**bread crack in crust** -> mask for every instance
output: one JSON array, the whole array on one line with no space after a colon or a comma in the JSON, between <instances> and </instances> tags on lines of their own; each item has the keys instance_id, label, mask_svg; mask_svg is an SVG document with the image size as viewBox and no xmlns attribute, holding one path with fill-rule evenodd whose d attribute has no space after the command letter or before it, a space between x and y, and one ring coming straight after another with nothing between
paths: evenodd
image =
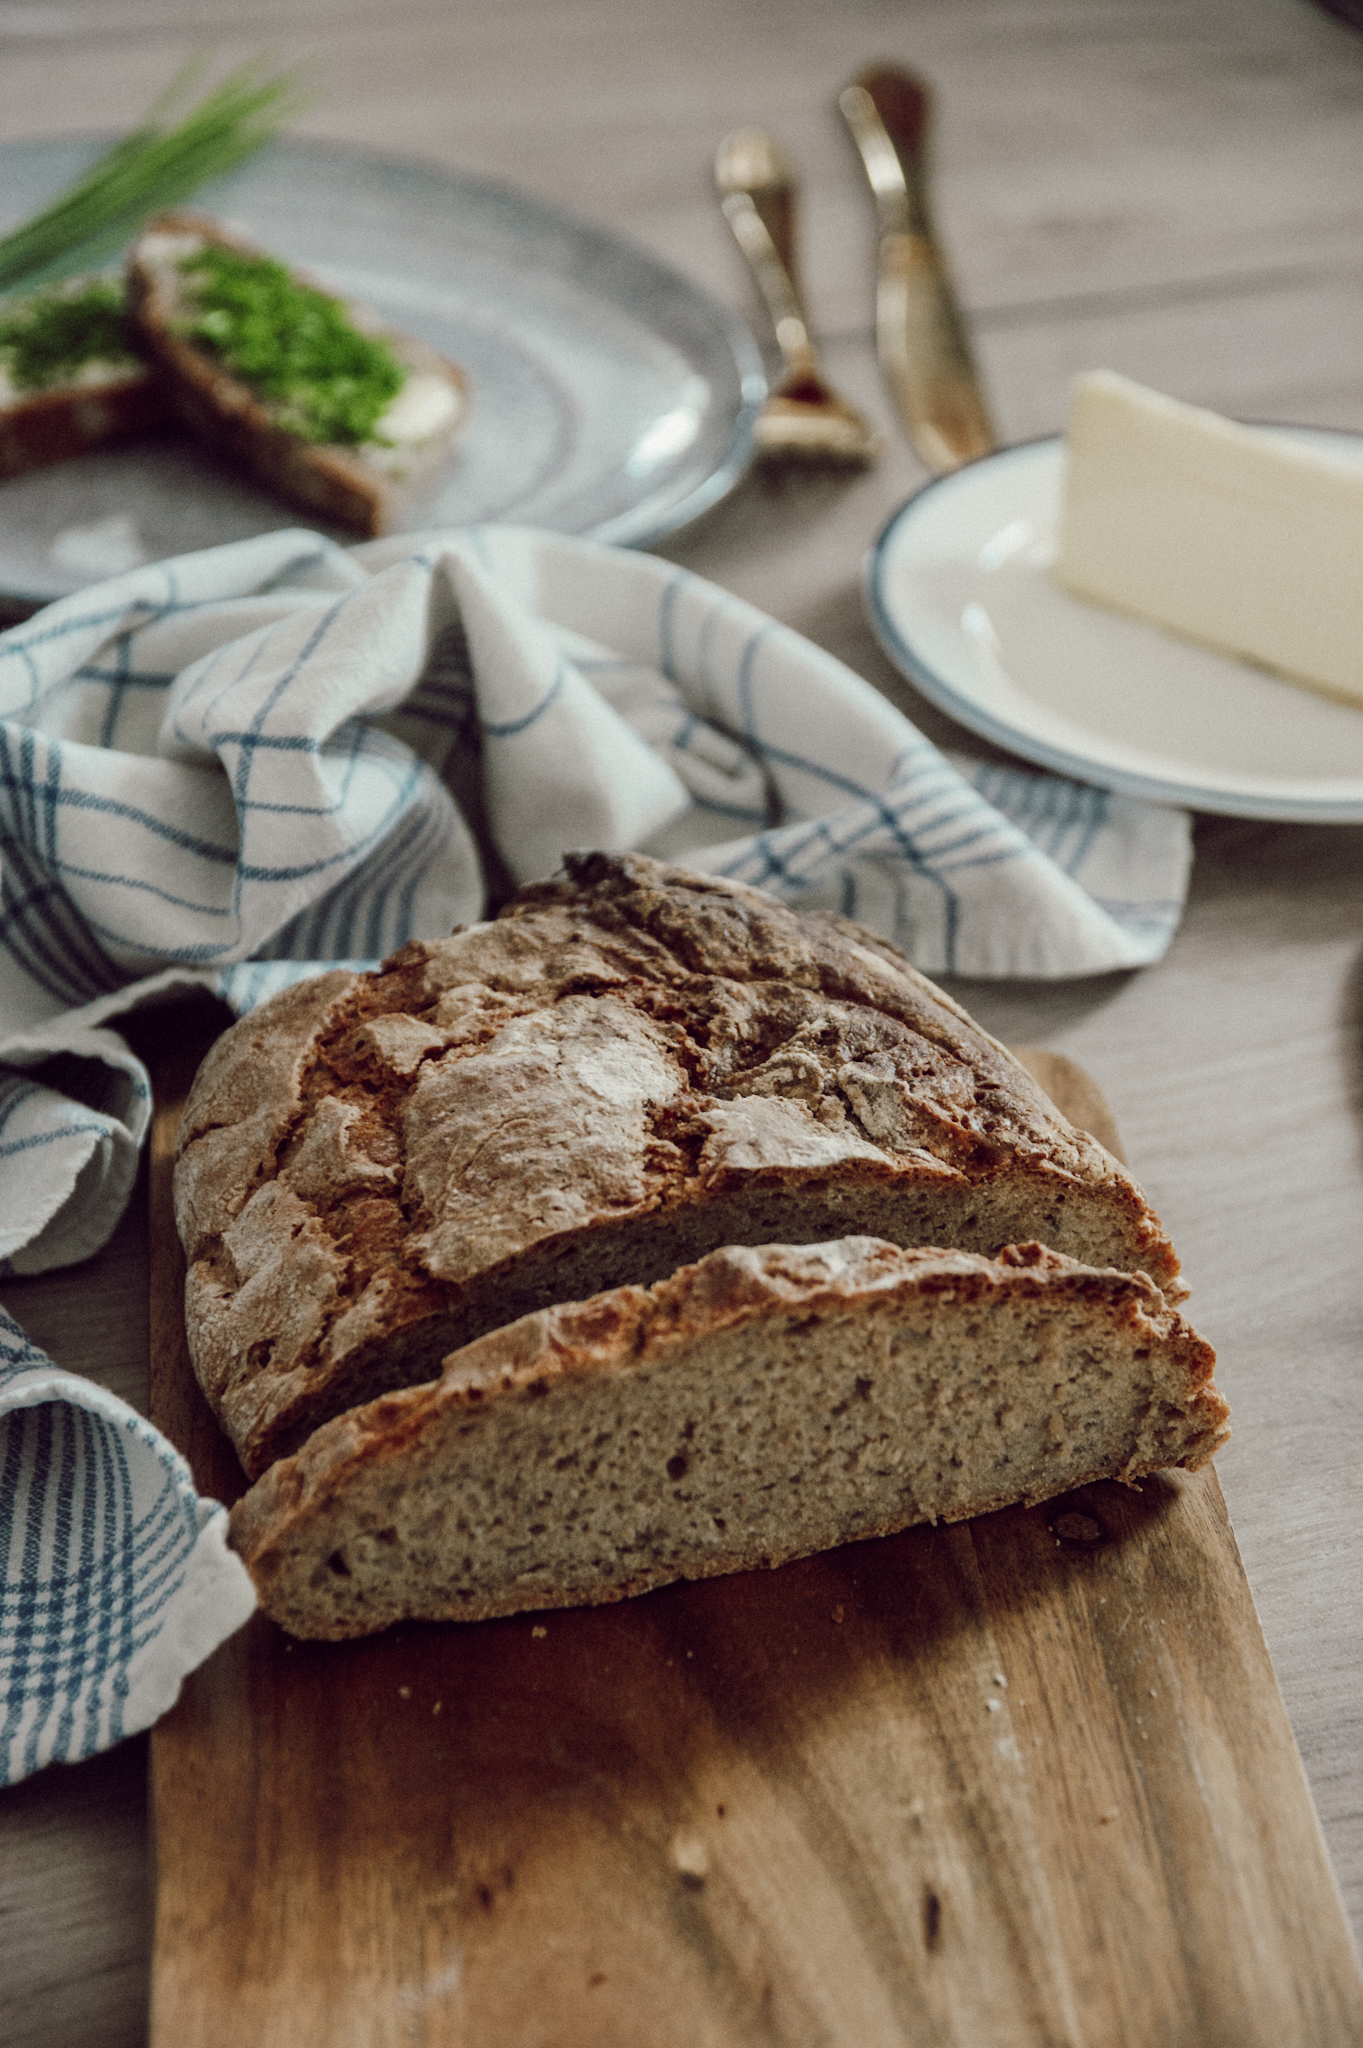
<instances>
[{"instance_id":1,"label":"bread crack in crust","mask_svg":"<svg viewBox=\"0 0 1363 2048\"><path fill-rule=\"evenodd\" d=\"M205 1061L183 1120L175 1204L189 1265L187 1310L194 1367L251 1475L300 1445L321 1421L388 1391L434 1378L448 1352L527 1313L627 1285L646 1287L722 1246L800 1245L859 1235L986 1254L1033 1239L1090 1265L1146 1274L1173 1299L1182 1293L1172 1246L1135 1183L1099 1144L1064 1121L1020 1065L949 998L872 935L838 918L796 914L753 890L632 855L575 857L565 879L523 890L497 919L404 948L373 975L334 972L280 994L230 1030Z\"/></svg>"}]
</instances>

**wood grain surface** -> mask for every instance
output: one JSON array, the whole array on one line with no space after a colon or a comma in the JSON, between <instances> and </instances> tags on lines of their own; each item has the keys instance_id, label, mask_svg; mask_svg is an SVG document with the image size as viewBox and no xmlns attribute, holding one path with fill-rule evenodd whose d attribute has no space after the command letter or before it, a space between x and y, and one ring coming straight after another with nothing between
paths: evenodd
<instances>
[{"instance_id":1,"label":"wood grain surface","mask_svg":"<svg viewBox=\"0 0 1363 2048\"><path fill-rule=\"evenodd\" d=\"M1337 2048L1363 2037L1363 1982L1214 1472L1088 1486L1044 1505L847 1547L782 1569L675 1587L617 1605L472 1625L404 1625L356 1644L298 1644L260 1614L194 1675L151 1739L157 1893L152 1982L152 2048L373 2048L415 2041L445 2048L1022 2048ZM152 1415L193 1461L200 1490L231 1500L245 1484L191 1377L179 1305L183 1271L169 1203L174 1130L199 1048L185 1032L160 1069L151 1161ZM1066 1109L1115 1136L1101 1095L1074 1062L1037 1052L1026 1062Z\"/></svg>"}]
</instances>

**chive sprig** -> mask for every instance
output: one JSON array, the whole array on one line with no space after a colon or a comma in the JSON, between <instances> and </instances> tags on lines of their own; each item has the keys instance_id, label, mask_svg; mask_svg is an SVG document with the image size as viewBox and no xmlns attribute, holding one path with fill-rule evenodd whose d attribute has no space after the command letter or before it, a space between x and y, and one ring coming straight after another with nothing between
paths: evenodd
<instances>
[{"instance_id":1,"label":"chive sprig","mask_svg":"<svg viewBox=\"0 0 1363 2048\"><path fill-rule=\"evenodd\" d=\"M21 283L52 282L99 264L120 249L150 214L183 201L204 183L229 171L254 154L303 103L293 71L270 75L259 57L236 70L185 112L185 104L203 72L203 59L191 60L153 104L132 133L114 145L59 198L0 240L0 292Z\"/></svg>"}]
</instances>

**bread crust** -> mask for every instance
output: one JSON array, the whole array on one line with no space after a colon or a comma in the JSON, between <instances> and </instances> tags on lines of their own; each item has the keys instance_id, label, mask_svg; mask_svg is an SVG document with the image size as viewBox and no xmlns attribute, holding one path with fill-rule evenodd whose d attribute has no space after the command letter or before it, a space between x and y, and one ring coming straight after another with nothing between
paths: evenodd
<instances>
[{"instance_id":1,"label":"bread crust","mask_svg":"<svg viewBox=\"0 0 1363 2048\"><path fill-rule=\"evenodd\" d=\"M185 1114L176 1179L177 1215L189 1265L186 1320L197 1375L252 1477L301 1443L318 1423L389 1388L431 1379L447 1352L537 1307L658 1279L723 1244L806 1243L863 1233L903 1244L943 1242L986 1254L1035 1238L1093 1264L1147 1272L1167 1293L1179 1291L1177 1258L1134 1181L1098 1143L1067 1124L1011 1055L879 940L842 920L799 916L758 892L634 855L574 857L566 880L524 890L497 920L405 948L374 975L335 974L274 999L230 1031L198 1078Z\"/></svg>"},{"instance_id":2,"label":"bread crust","mask_svg":"<svg viewBox=\"0 0 1363 2048\"><path fill-rule=\"evenodd\" d=\"M210 217L187 209L162 213L150 222L128 256L129 307L145 348L159 369L169 405L193 430L221 446L284 497L326 519L372 538L391 530L405 501L443 462L454 434L467 421L468 383L461 369L414 337L389 328L376 329L408 370L440 376L458 396L462 411L448 435L412 456L410 467L400 479L386 473L360 449L310 444L279 425L268 406L191 338L176 331L179 310L176 292L161 267L147 259L147 235L194 235L211 244L252 256L263 253L251 241L232 233Z\"/></svg>"},{"instance_id":3,"label":"bread crust","mask_svg":"<svg viewBox=\"0 0 1363 2048\"><path fill-rule=\"evenodd\" d=\"M21 395L0 407L0 478L10 478L150 431L166 419L167 402L148 366L132 363L125 372L102 383L55 386Z\"/></svg>"},{"instance_id":4,"label":"bread crust","mask_svg":"<svg viewBox=\"0 0 1363 2048\"><path fill-rule=\"evenodd\" d=\"M404 1616L478 1620L534 1607L616 1600L669 1581L780 1563L836 1542L883 1535L927 1518L955 1520L1111 1476L1130 1480L1164 1465L1198 1469L1228 1437L1228 1410L1211 1379L1215 1356L1144 1276L1087 1268L1034 1244L999 1258L853 1239L809 1247L723 1248L647 1290L631 1287L532 1314L455 1352L434 1383L386 1396L323 1425L297 1455L277 1463L232 1510L231 1540L248 1565L266 1609L293 1632L330 1638L365 1633ZM624 1457L600 1471L579 1469L579 1439L628 1442ZM750 1431L766 1427L755 1485L743 1481ZM526 1568L525 1525L539 1523L546 1562ZM918 1368L918 1398L896 1408ZM495 1469L502 1491L484 1497Z\"/></svg>"}]
</instances>

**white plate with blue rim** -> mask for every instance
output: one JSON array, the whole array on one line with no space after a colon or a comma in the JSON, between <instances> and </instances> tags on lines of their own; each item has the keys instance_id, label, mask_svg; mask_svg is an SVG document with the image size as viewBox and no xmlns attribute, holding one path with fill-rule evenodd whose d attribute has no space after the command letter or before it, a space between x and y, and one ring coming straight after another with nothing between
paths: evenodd
<instances>
[{"instance_id":1,"label":"white plate with blue rim","mask_svg":"<svg viewBox=\"0 0 1363 2048\"><path fill-rule=\"evenodd\" d=\"M1234 816L1325 823L1363 823L1363 710L1306 689L1244 661L1066 592L1051 574L1066 463L1062 439L1051 438L1004 449L929 483L889 521L868 557L866 587L871 622L888 657L932 702L974 732L1052 771L1155 801ZM1259 431L1328 453L1363 473L1363 434L1274 426Z\"/></svg>"},{"instance_id":2,"label":"white plate with blue rim","mask_svg":"<svg viewBox=\"0 0 1363 2048\"><path fill-rule=\"evenodd\" d=\"M194 203L228 218L268 249L433 345L470 375L474 412L445 469L407 510L409 528L508 521L625 545L646 545L692 520L730 490L747 465L754 417L767 390L757 347L739 319L679 274L613 233L494 180L325 144L275 143L242 169L196 194ZM196 440L176 435L96 453L0 484L0 599L43 602L129 566L311 520L277 499ZM80 173L105 145L85 139L0 146L0 234L27 217Z\"/></svg>"}]
</instances>

